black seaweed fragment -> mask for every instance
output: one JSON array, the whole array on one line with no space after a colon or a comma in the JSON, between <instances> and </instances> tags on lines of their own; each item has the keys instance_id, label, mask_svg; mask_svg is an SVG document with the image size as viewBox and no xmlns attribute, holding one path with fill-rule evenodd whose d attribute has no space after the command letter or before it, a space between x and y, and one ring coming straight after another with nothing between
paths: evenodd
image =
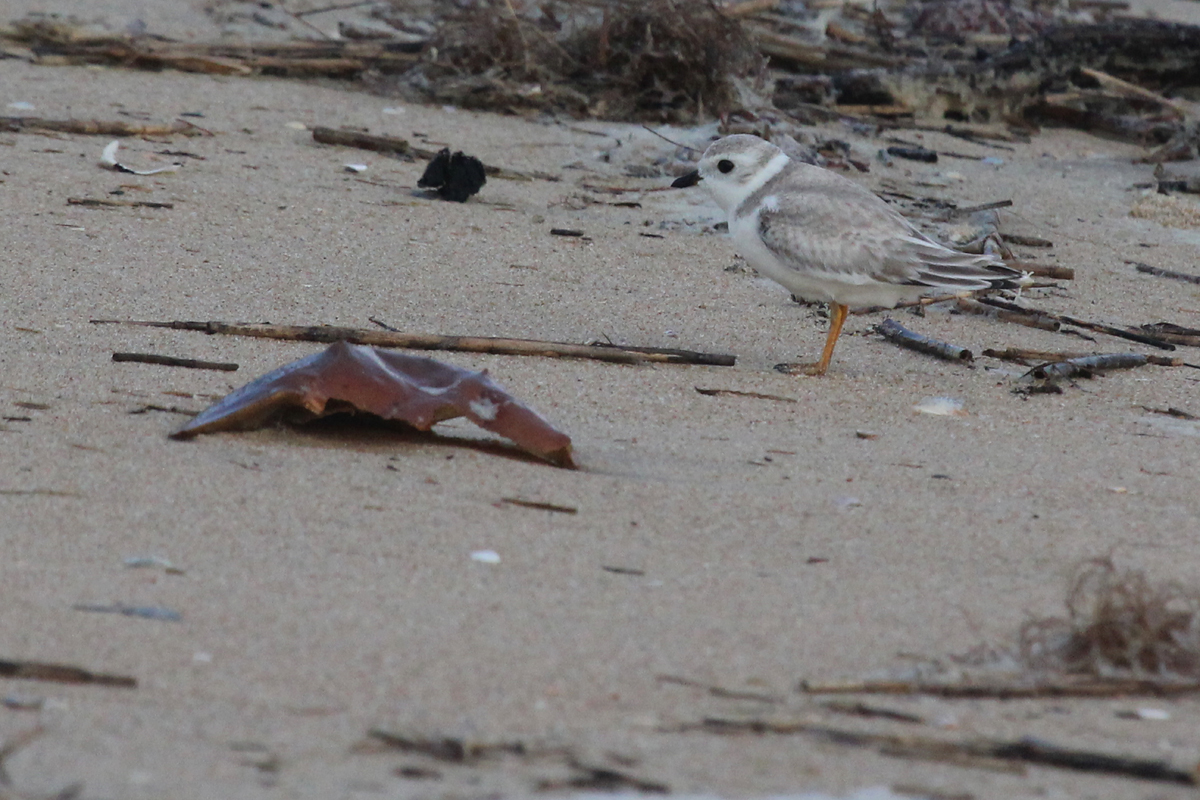
<instances>
[{"instance_id":1,"label":"black seaweed fragment","mask_svg":"<svg viewBox=\"0 0 1200 800\"><path fill-rule=\"evenodd\" d=\"M448 147L442 149L430 162L418 183L418 187L436 189L439 196L446 200L464 202L487 182L483 164L479 159L459 151L452 153Z\"/></svg>"}]
</instances>

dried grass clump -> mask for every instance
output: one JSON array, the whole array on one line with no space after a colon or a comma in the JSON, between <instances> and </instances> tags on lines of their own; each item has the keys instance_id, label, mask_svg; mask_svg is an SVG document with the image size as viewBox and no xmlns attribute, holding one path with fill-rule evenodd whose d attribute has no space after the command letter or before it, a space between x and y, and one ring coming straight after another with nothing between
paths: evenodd
<instances>
[{"instance_id":1,"label":"dried grass clump","mask_svg":"<svg viewBox=\"0 0 1200 800\"><path fill-rule=\"evenodd\" d=\"M538 4L509 0L483 0L444 18L425 71L429 91L438 99L472 107L557 108L575 113L619 119L690 122L739 108L737 81L765 75L765 60L739 22L723 15L711 0L560 0Z\"/></svg>"},{"instance_id":2,"label":"dried grass clump","mask_svg":"<svg viewBox=\"0 0 1200 800\"><path fill-rule=\"evenodd\" d=\"M1029 621L1019 634L1022 658L1029 667L1107 678L1200 679L1200 592L1173 582L1154 587L1140 570L1117 570L1110 558L1088 560L1079 567L1067 595L1067 619L1055 618Z\"/></svg>"}]
</instances>

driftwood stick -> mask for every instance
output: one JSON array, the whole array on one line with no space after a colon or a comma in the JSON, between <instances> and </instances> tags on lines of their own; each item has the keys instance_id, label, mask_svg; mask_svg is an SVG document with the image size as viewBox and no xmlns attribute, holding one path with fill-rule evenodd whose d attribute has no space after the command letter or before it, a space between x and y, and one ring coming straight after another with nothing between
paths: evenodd
<instances>
[{"instance_id":1,"label":"driftwood stick","mask_svg":"<svg viewBox=\"0 0 1200 800\"><path fill-rule=\"evenodd\" d=\"M117 200L105 198L85 198L69 197L66 202L70 205L77 205L87 207L110 207L133 208L169 209L175 208L172 203L155 202L151 201Z\"/></svg>"},{"instance_id":2,"label":"driftwood stick","mask_svg":"<svg viewBox=\"0 0 1200 800\"><path fill-rule=\"evenodd\" d=\"M1073 351L1060 352L1056 351L1045 351L1020 348L1007 348L1003 350L986 349L981 352L983 356L1027 365L1031 362L1043 363L1052 362L1089 356L1088 353Z\"/></svg>"},{"instance_id":3,"label":"driftwood stick","mask_svg":"<svg viewBox=\"0 0 1200 800\"><path fill-rule=\"evenodd\" d=\"M1096 80L1103 89L1127 98L1151 102L1170 109L1180 120L1188 117L1188 111L1181 103L1096 69L1081 67L1080 73Z\"/></svg>"},{"instance_id":4,"label":"driftwood stick","mask_svg":"<svg viewBox=\"0 0 1200 800\"><path fill-rule=\"evenodd\" d=\"M951 361L972 361L974 357L973 353L967 349L927 337L909 330L889 317L876 327L877 332L889 340L903 347Z\"/></svg>"},{"instance_id":5,"label":"driftwood stick","mask_svg":"<svg viewBox=\"0 0 1200 800\"><path fill-rule=\"evenodd\" d=\"M737 356L670 349L597 346L535 340L483 337L449 336L328 326L296 326L248 323L183 321L89 320L93 324L118 324L195 331L204 333L324 343L342 341L380 347L553 357L573 357L628 364L657 363L734 366Z\"/></svg>"},{"instance_id":6,"label":"driftwood stick","mask_svg":"<svg viewBox=\"0 0 1200 800\"><path fill-rule=\"evenodd\" d=\"M202 131L187 122L179 121L167 125L157 124L148 124L126 121L87 120L79 119L56 120L32 117L0 117L0 131L9 132L43 131L87 135L124 136L166 136L180 134L188 136L202 135Z\"/></svg>"},{"instance_id":7,"label":"driftwood stick","mask_svg":"<svg viewBox=\"0 0 1200 800\"><path fill-rule=\"evenodd\" d=\"M344 146L384 153L407 155L423 159L431 159L437 156L437 151L429 150L411 145L406 139L368 134L363 132L344 130L319 126L312 129L313 139L319 143ZM484 169L485 174L498 178L523 181L531 181L535 179L558 180L555 176L537 173L537 175L485 164Z\"/></svg>"},{"instance_id":8,"label":"driftwood stick","mask_svg":"<svg viewBox=\"0 0 1200 800\"><path fill-rule=\"evenodd\" d=\"M1175 784L1196 785L1199 779L1192 770L1178 768L1167 761L1109 754L1097 751L1064 747L1029 737L1011 740L976 738L955 741L930 736L885 734L848 730L802 721L759 719L728 719L712 717L679 727L683 730L699 730L723 735L754 734L807 734L840 744L874 749L884 755L937 761L971 767L1018 770L1026 763L1103 774L1118 775Z\"/></svg>"},{"instance_id":9,"label":"driftwood stick","mask_svg":"<svg viewBox=\"0 0 1200 800\"><path fill-rule=\"evenodd\" d=\"M226 371L236 371L239 367L237 363L207 361L154 354L123 352L114 352L111 359L115 362L130 362L182 367L187 368Z\"/></svg>"},{"instance_id":10,"label":"driftwood stick","mask_svg":"<svg viewBox=\"0 0 1200 800\"><path fill-rule=\"evenodd\" d=\"M136 688L137 683L134 677L96 673L78 667L53 663L20 660L0 659L0 677L8 679L24 679L76 684L92 684L125 688Z\"/></svg>"},{"instance_id":11,"label":"driftwood stick","mask_svg":"<svg viewBox=\"0 0 1200 800\"><path fill-rule=\"evenodd\" d=\"M917 300L899 302L891 308L907 308L931 305L956 299L965 296L965 292L918 298ZM870 306L866 307L851 309L849 313L855 315L862 315L890 310L886 307L878 306Z\"/></svg>"},{"instance_id":12,"label":"driftwood stick","mask_svg":"<svg viewBox=\"0 0 1200 800\"><path fill-rule=\"evenodd\" d=\"M358 131L343 130L319 126L312 129L312 137L317 143L345 146L385 153L411 155L422 158L432 158L437 153L419 148L411 147L408 140L401 138L373 135Z\"/></svg>"},{"instance_id":13,"label":"driftwood stick","mask_svg":"<svg viewBox=\"0 0 1200 800\"><path fill-rule=\"evenodd\" d=\"M1078 319L1067 315L1042 312L1045 316L1063 323L1125 339L1142 343L1166 350L1175 350L1174 345L1157 337L1125 330L1100 323L1096 323ZM1013 303L990 297L981 297L979 302L1019 313L1030 313L1030 310Z\"/></svg>"},{"instance_id":14,"label":"driftwood stick","mask_svg":"<svg viewBox=\"0 0 1200 800\"><path fill-rule=\"evenodd\" d=\"M1010 199L970 206L954 208L952 212L952 216L964 216L983 211L1011 207L1014 202Z\"/></svg>"},{"instance_id":15,"label":"driftwood stick","mask_svg":"<svg viewBox=\"0 0 1200 800\"><path fill-rule=\"evenodd\" d=\"M743 397L791 403L798 403L797 399L790 397L749 391L715 388L704 388L697 386L694 388L697 393L707 396L717 396L721 395Z\"/></svg>"},{"instance_id":16,"label":"driftwood stick","mask_svg":"<svg viewBox=\"0 0 1200 800\"><path fill-rule=\"evenodd\" d=\"M1050 697L1115 697L1144 696L1161 697L1200 693L1200 682L1178 682L1136 679L1092 679L1054 683L926 683L898 680L852 680L803 681L798 688L807 694L915 694L954 698L1007 699Z\"/></svg>"},{"instance_id":17,"label":"driftwood stick","mask_svg":"<svg viewBox=\"0 0 1200 800\"><path fill-rule=\"evenodd\" d=\"M1072 268L1046 264L1040 264L1033 262L1014 260L1005 261L1005 265L1017 270L1028 273L1035 276L1048 278L1056 280L1074 280L1076 271ZM1007 241L1009 237L1004 237Z\"/></svg>"},{"instance_id":18,"label":"driftwood stick","mask_svg":"<svg viewBox=\"0 0 1200 800\"><path fill-rule=\"evenodd\" d=\"M1140 262L1132 262L1138 272L1155 276L1188 282L1196 284L1200 284L1200 275L1179 272L1167 269L1159 268Z\"/></svg>"},{"instance_id":19,"label":"driftwood stick","mask_svg":"<svg viewBox=\"0 0 1200 800\"><path fill-rule=\"evenodd\" d=\"M1180 345L1200 347L1200 329L1189 328L1165 322L1140 325L1140 331L1170 343Z\"/></svg>"},{"instance_id":20,"label":"driftwood stick","mask_svg":"<svg viewBox=\"0 0 1200 800\"><path fill-rule=\"evenodd\" d=\"M1003 238L1006 243L1019 246L1041 248L1053 248L1053 242L1044 238L1027 236L1015 234L1004 234Z\"/></svg>"},{"instance_id":21,"label":"driftwood stick","mask_svg":"<svg viewBox=\"0 0 1200 800\"><path fill-rule=\"evenodd\" d=\"M1030 370L1024 377L1033 377L1040 380L1056 378L1092 377L1094 373L1120 369L1129 369L1151 364L1162 366L1193 366L1178 359L1149 355L1126 353L1092 355L1062 360L1038 366Z\"/></svg>"},{"instance_id":22,"label":"driftwood stick","mask_svg":"<svg viewBox=\"0 0 1200 800\"><path fill-rule=\"evenodd\" d=\"M745 17L765 11L774 10L779 4L781 0L742 0L738 2L732 2L719 7L719 13L727 17L734 18Z\"/></svg>"},{"instance_id":23,"label":"driftwood stick","mask_svg":"<svg viewBox=\"0 0 1200 800\"><path fill-rule=\"evenodd\" d=\"M970 298L958 298L957 303L957 308L965 312L990 317L998 320L1049 331L1058 331L1061 327L1061 323L1055 320L1035 314L1025 314L998 308L984 304Z\"/></svg>"}]
</instances>

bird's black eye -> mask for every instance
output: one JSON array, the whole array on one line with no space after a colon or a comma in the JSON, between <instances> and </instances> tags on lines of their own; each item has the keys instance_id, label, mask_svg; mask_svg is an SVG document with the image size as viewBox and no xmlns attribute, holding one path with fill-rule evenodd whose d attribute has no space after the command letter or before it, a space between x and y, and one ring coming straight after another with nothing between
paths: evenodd
<instances>
[{"instance_id":1,"label":"bird's black eye","mask_svg":"<svg viewBox=\"0 0 1200 800\"><path fill-rule=\"evenodd\" d=\"M717 163L718 170L722 173L730 173L734 168L734 163L727 159L722 159Z\"/></svg>"}]
</instances>

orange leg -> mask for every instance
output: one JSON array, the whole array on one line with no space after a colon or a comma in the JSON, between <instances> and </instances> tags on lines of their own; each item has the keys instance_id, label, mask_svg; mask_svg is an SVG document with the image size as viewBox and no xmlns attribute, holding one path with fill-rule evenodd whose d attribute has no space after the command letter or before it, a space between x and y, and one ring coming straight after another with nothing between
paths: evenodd
<instances>
[{"instance_id":1,"label":"orange leg","mask_svg":"<svg viewBox=\"0 0 1200 800\"><path fill-rule=\"evenodd\" d=\"M831 360L836 343L848 314L848 306L836 303L830 303L830 309L831 315L830 326L823 352L820 360L813 364L780 364L775 368L790 374L803 374L817 376L824 375Z\"/></svg>"}]
</instances>

